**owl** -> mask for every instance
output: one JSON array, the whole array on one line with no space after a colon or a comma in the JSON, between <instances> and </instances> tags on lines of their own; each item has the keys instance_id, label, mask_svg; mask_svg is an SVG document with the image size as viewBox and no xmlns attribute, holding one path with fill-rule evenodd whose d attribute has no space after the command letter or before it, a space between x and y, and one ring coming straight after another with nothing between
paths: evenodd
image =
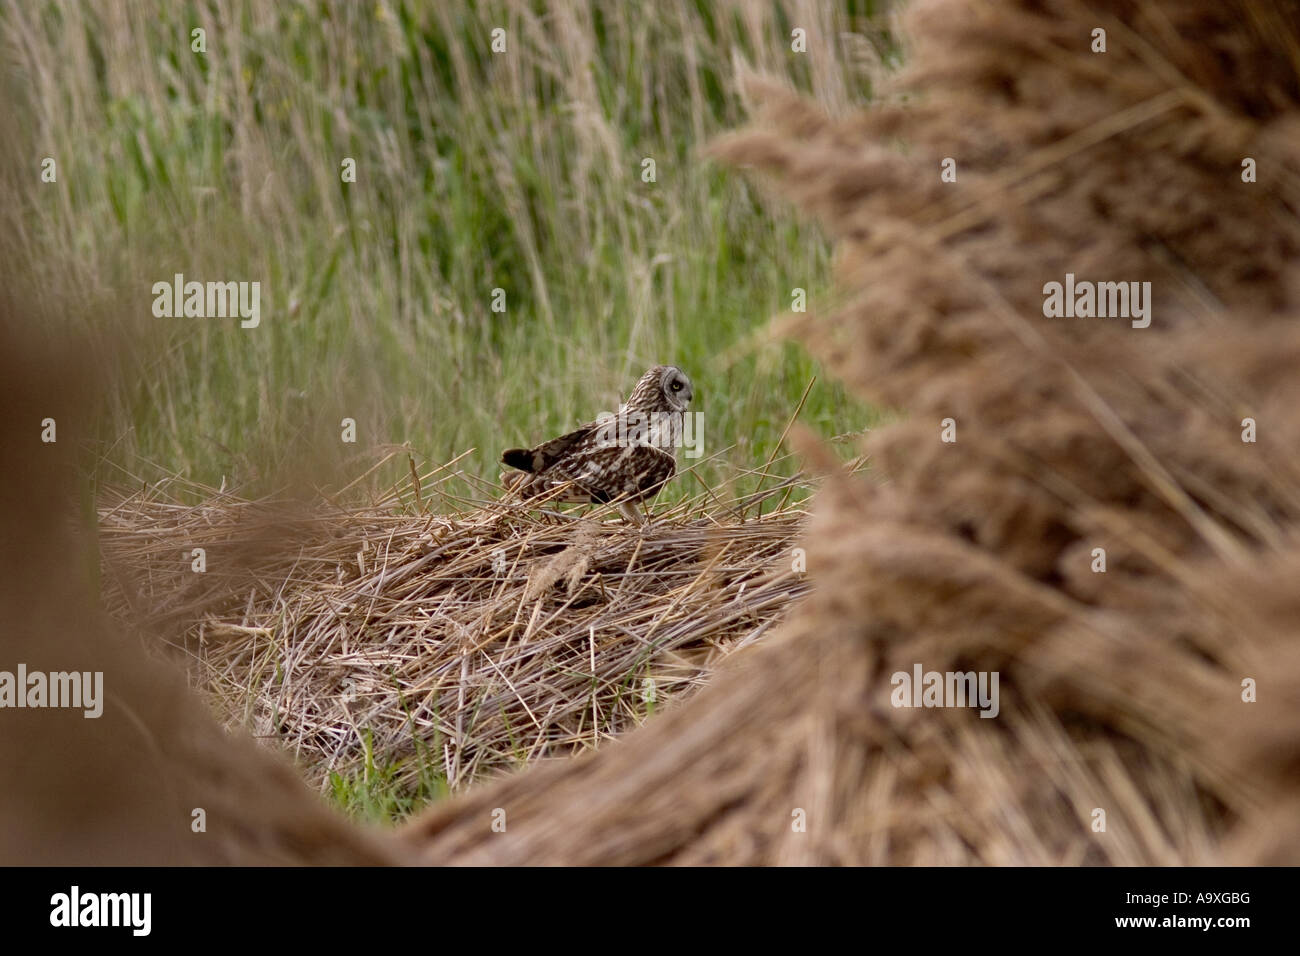
<instances>
[{"instance_id":1,"label":"owl","mask_svg":"<svg viewBox=\"0 0 1300 956\"><path fill-rule=\"evenodd\" d=\"M530 449L515 448L504 451L501 462L522 472L502 475L507 488L526 499L555 491L558 500L616 504L625 518L638 525L645 521L634 505L655 495L676 472L675 448L681 443L684 415L694 394L690 379L676 366L659 365L650 369L640 378L628 399L615 415L606 415L575 430Z\"/></svg>"}]
</instances>

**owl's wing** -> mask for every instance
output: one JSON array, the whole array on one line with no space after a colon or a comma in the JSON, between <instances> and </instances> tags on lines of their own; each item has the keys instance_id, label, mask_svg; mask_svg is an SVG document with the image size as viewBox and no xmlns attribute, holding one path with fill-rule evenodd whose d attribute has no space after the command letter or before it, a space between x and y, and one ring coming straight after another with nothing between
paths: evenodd
<instances>
[{"instance_id":1,"label":"owl's wing","mask_svg":"<svg viewBox=\"0 0 1300 956\"><path fill-rule=\"evenodd\" d=\"M556 483L570 481L593 502L606 503L616 500L641 501L654 495L675 474L676 460L671 453L647 444L636 443L620 445L588 441L574 447L547 472L545 477Z\"/></svg>"},{"instance_id":2,"label":"owl's wing","mask_svg":"<svg viewBox=\"0 0 1300 956\"><path fill-rule=\"evenodd\" d=\"M598 427L597 423L589 423L567 434L550 440L532 449L509 449L504 452L501 459L503 463L526 472L541 473L550 468L576 446L593 437Z\"/></svg>"}]
</instances>

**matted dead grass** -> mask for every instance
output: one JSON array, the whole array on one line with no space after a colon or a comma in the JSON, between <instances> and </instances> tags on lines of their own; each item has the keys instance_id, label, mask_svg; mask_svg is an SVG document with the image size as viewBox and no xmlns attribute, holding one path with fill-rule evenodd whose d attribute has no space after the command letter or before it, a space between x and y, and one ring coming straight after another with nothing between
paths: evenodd
<instances>
[{"instance_id":1,"label":"matted dead grass","mask_svg":"<svg viewBox=\"0 0 1300 956\"><path fill-rule=\"evenodd\" d=\"M707 494L659 514L643 531L604 511L525 510L498 502L449 516L396 507L397 493L376 507L342 508L323 499L313 504L243 500L207 489L203 504L184 504L164 485L106 499L99 516L110 607L123 621L171 636L166 641L225 723L289 748L315 787L327 787L330 771L353 772L373 762L407 785L433 772L453 790L486 775L594 747L689 693L729 654L758 640L809 587L791 552L805 511L788 501L796 483L782 480L748 501L719 502ZM195 548L204 549L205 571L194 571Z\"/></svg>"}]
</instances>

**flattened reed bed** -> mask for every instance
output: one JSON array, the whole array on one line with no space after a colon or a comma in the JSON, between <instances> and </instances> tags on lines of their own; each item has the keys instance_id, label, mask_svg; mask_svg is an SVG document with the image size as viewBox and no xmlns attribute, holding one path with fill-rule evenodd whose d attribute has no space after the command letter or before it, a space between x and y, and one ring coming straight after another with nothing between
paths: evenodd
<instances>
[{"instance_id":1,"label":"flattened reed bed","mask_svg":"<svg viewBox=\"0 0 1300 956\"><path fill-rule=\"evenodd\" d=\"M709 515L680 506L640 530L598 511L576 516L516 511L493 504L457 515L401 514L392 510L249 501L218 493L196 506L141 493L108 501L99 510L109 610L148 629L184 663L192 684L206 694L223 722L288 747L314 787L328 788L331 772L355 772L372 763L389 769L400 785L434 773L454 789L496 772L594 747L699 686L723 657L758 640L808 588L791 551L806 513L795 505L745 519L742 508ZM204 571L195 571L195 548L203 548Z\"/></svg>"}]
</instances>

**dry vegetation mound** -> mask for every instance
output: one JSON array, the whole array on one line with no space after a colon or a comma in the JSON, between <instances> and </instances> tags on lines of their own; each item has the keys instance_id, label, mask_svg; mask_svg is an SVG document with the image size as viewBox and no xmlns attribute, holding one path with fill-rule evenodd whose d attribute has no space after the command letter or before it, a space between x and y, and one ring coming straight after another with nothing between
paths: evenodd
<instances>
[{"instance_id":1,"label":"dry vegetation mound","mask_svg":"<svg viewBox=\"0 0 1300 956\"><path fill-rule=\"evenodd\" d=\"M167 636L195 685L209 697L227 724L288 745L314 786L327 786L330 771L350 772L376 765L399 786L436 779L454 789L485 774L584 749L639 722L699 684L723 656L758 639L808 587L791 551L804 511L792 505L759 516L756 501L703 518L686 504L640 530L617 518L537 513L494 506L453 516L402 514L392 508L340 509L323 502L307 507L211 494L198 506L167 500L167 489L156 486L102 506L99 524L106 565L111 571L110 605L123 620ZM781 481L763 496L775 498L792 485Z\"/></svg>"}]
</instances>

